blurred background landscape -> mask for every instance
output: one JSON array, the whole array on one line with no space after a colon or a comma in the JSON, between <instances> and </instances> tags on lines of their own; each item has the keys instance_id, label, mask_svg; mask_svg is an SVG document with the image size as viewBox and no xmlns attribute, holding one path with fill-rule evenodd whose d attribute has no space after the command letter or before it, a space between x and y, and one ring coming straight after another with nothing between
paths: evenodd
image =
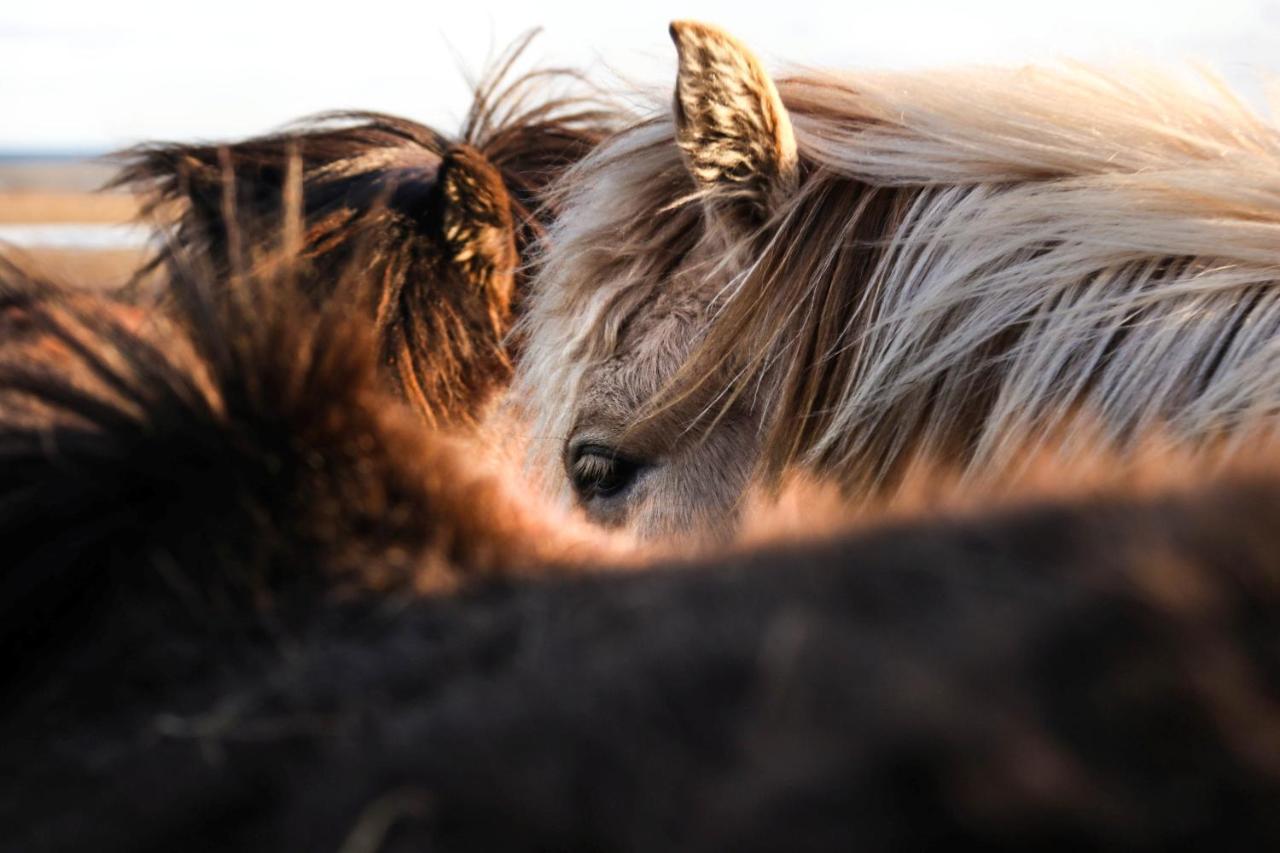
<instances>
[{"instance_id":1,"label":"blurred background landscape","mask_svg":"<svg viewBox=\"0 0 1280 853\"><path fill-rule=\"evenodd\" d=\"M142 260L146 250L147 230L133 223L139 212L134 197L120 192L97 192L114 174L111 165L94 159L94 154L31 152L0 155L0 251L61 280L109 285L123 283Z\"/></svg>"},{"instance_id":2,"label":"blurred background landscape","mask_svg":"<svg viewBox=\"0 0 1280 853\"><path fill-rule=\"evenodd\" d=\"M712 21L733 31L781 71L791 64L848 68L923 67L963 63L1014 64L1072 59L1106 63L1199 64L1216 71L1263 112L1269 111L1271 78L1280 68L1280 3L1249 0L1138 2L1084 0L1064 5L988 0L957 4L935 0L905 0L892 4L799 2L749 5L733 2L614 4L488 2L468 4L367 0L358 4L225 1L214 5L131 0L107 4L66 0L40 3L11 0L0 6L0 253L15 254L64 279L114 284L129 274L147 249L148 231L132 224L138 204L128 195L95 193L113 174L103 154L149 140L230 140L264 132L311 113L337 109L381 110L450 130L456 128L469 102L468 80L521 33L538 26L545 30L524 58L526 65L567 65L581 68L604 86L632 85L664 92L670 84L673 54L665 32L669 19L686 17Z\"/></svg>"}]
</instances>

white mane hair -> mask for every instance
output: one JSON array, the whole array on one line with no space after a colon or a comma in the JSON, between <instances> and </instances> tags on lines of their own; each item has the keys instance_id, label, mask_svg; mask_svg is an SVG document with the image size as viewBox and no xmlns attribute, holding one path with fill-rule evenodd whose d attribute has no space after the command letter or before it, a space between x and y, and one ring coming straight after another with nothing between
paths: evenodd
<instances>
[{"instance_id":1,"label":"white mane hair","mask_svg":"<svg viewBox=\"0 0 1280 853\"><path fill-rule=\"evenodd\" d=\"M920 451L959 459L977 475L996 472L1029 435L1085 435L1121 446L1154 431L1191 447L1222 446L1280 411L1280 132L1209 76L1177 78L1144 71L1105 72L1069 67L845 74L806 71L778 81L777 89L793 127L801 177L798 188L751 227L722 228L683 158L669 106L616 137L567 173L559 188L562 215L549 235L522 330L528 341L514 394L533 414L535 437L566 435L586 371L619 355L626 334L658 296L674 287L701 288L706 320L693 340L665 342L672 366L645 417L667 418L680 400L698 398L701 413L744 399L762 414L762 469L774 473L796 464L829 474L857 489L880 489Z\"/></svg>"}]
</instances>

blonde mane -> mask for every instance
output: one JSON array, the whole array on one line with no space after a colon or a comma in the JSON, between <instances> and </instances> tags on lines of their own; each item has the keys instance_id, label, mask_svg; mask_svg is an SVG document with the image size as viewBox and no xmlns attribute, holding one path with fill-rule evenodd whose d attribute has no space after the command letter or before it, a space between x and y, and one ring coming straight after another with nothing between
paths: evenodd
<instances>
[{"instance_id":1,"label":"blonde mane","mask_svg":"<svg viewBox=\"0 0 1280 853\"><path fill-rule=\"evenodd\" d=\"M1154 428L1190 447L1221 446L1280 409L1280 133L1210 77L1176 79L1145 72L1104 73L1071 67L841 75L813 72L778 81L778 90L793 122L803 177L800 188L759 227L728 240L708 221L676 144L667 110L619 135L568 173L560 186L562 216L549 238L524 329L530 340L516 396L534 400L535 436L563 436L585 370L615 355L621 331L640 318L656 293L696 277L709 283L706 332L647 415L661 419L692 399L697 413L712 416L734 400L748 400L764 417L763 470L776 475L795 463L835 476L853 488L874 490L891 483L916 453L962 459L971 472L994 472L1033 434L1069 436L1073 422L1087 417L1089 437L1122 446Z\"/></svg>"}]
</instances>

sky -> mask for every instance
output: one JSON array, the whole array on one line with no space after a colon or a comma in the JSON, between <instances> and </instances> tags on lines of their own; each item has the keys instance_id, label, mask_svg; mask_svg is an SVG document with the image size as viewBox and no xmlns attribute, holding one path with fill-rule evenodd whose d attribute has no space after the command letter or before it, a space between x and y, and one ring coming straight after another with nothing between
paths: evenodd
<instances>
[{"instance_id":1,"label":"sky","mask_svg":"<svg viewBox=\"0 0 1280 853\"><path fill-rule=\"evenodd\" d=\"M894 0L890 2L615 2L573 3L542 0L519 2L348 0L344 3L211 0L198 4L175 0L5 0L0 5L0 152L56 149L101 151L147 140L232 139L263 132L310 113L335 109L370 109L390 112L447 129L455 128L470 99L464 71L474 72L511 40L534 26L544 30L528 55L532 63L582 66L601 79L670 86L675 58L665 28L672 18L691 18L718 24L737 35L778 71L795 64L844 68L929 67L964 63L1015 64L1073 59L1104 63L1199 63L1214 68L1256 102L1263 102L1261 79L1280 70L1280 3L1255 0L1071 0L1049 4L1035 0Z\"/></svg>"}]
</instances>

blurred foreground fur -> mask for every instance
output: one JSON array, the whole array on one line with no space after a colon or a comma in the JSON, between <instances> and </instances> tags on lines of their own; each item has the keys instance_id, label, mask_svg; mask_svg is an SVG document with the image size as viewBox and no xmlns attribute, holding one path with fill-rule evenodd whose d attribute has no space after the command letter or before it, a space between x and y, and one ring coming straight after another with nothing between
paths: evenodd
<instances>
[{"instance_id":1,"label":"blurred foreground fur","mask_svg":"<svg viewBox=\"0 0 1280 853\"><path fill-rule=\"evenodd\" d=\"M990 848L1267 850L1280 840L1280 479L1272 470L1131 496L1121 484L1075 501L1044 495L1031 505L898 522L845 535L628 573L567 577L557 567L610 566L615 552L480 471L461 444L428 432L380 386L369 325L344 308L350 283L319 307L294 297L287 283L306 277L281 265L278 279L247 278L233 300L195 271L172 282L177 321L97 296L65 292L8 270L0 294L0 640L7 697L0 721L0 821L5 850L723 850L908 849L970 841ZM470 577L490 582L457 594L429 596Z\"/></svg>"},{"instance_id":2,"label":"blurred foreground fur","mask_svg":"<svg viewBox=\"0 0 1280 853\"><path fill-rule=\"evenodd\" d=\"M566 93L583 82L572 70L548 69L513 77L513 68L535 34L529 33L501 55L476 89L472 106L456 138L400 117L371 113L340 113L307 120L282 132L229 145L155 144L128 151L115 185L131 187L149 198L148 216L176 215L175 238L150 267L200 255L229 283L283 250L301 250L313 263L306 289L319 300L328 297L333 283L350 269L359 269L365 308L373 317L383 360L397 389L431 425L473 424L493 392L505 386L512 370L505 339L525 284L523 262L554 211L542 207L544 189L565 169L580 160L620 121L620 114L601 98Z\"/></svg>"},{"instance_id":3,"label":"blurred foreground fur","mask_svg":"<svg viewBox=\"0 0 1280 853\"><path fill-rule=\"evenodd\" d=\"M559 547L579 536L570 522L521 506L461 441L424 431L406 406L383 390L376 376L376 349L367 323L346 309L358 284L342 285L318 308L289 288L303 273L282 266L278 278L245 280L233 299L223 298L217 278L194 273L170 281L176 313L143 309L97 293L67 291L8 269L0 285L0 532L7 563L0 584L0 646L10 662L40 667L39 646L64 639L62 629L85 615L83 630L102 635L96 651L107 654L116 629L100 629L95 619L131 624L133 603L171 595L184 624L223 634L246 614L270 611L275 597L347 588L437 590L450 587L463 576L544 564L559 557L542 547L550 538L531 534L545 524Z\"/></svg>"}]
</instances>

